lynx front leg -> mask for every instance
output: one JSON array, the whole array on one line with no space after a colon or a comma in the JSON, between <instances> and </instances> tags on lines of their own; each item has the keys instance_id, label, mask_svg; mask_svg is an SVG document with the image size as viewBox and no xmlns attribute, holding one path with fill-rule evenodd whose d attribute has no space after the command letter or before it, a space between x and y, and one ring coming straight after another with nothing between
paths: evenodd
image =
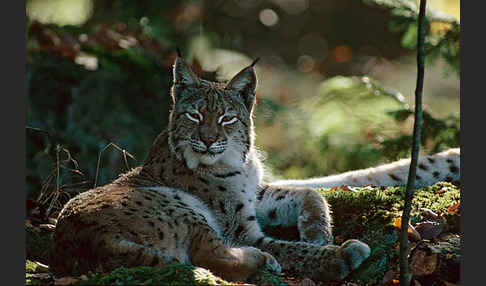
<instances>
[{"instance_id":1,"label":"lynx front leg","mask_svg":"<svg viewBox=\"0 0 486 286\"><path fill-rule=\"evenodd\" d=\"M360 266L370 255L370 249L368 245L360 241L353 239L348 240L339 246L335 245L330 245L320 246L313 244L302 242L292 242L272 239L267 237L258 241L257 246L263 250L268 252L275 256L281 265L283 270L288 273L293 273L300 276L308 277L314 280L325 281L338 281L343 279Z\"/></svg>"},{"instance_id":2,"label":"lynx front leg","mask_svg":"<svg viewBox=\"0 0 486 286\"><path fill-rule=\"evenodd\" d=\"M267 268L278 275L282 269L276 259L271 255L254 247L237 247L231 248L226 245L217 237L211 234L200 234L195 237L191 243L190 254L193 264L199 266L209 269L218 275L230 281L244 281L263 267Z\"/></svg>"},{"instance_id":3,"label":"lynx front leg","mask_svg":"<svg viewBox=\"0 0 486 286\"><path fill-rule=\"evenodd\" d=\"M265 228L265 226L297 227L300 241L322 245L331 244L333 241L331 219L329 207L326 201L317 191L307 188L300 188L269 186L264 186L257 195L256 212L259 223Z\"/></svg>"}]
</instances>

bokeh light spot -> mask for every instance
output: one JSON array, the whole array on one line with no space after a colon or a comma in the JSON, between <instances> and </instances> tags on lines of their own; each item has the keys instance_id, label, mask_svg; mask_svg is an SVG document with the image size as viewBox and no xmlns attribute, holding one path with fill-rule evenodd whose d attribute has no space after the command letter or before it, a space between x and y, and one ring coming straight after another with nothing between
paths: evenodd
<instances>
[{"instance_id":1,"label":"bokeh light spot","mask_svg":"<svg viewBox=\"0 0 486 286\"><path fill-rule=\"evenodd\" d=\"M274 10L270 9L264 9L260 11L259 15L259 19L263 25L264 24L266 26L273 26L277 24L279 20L279 18L277 14Z\"/></svg>"},{"instance_id":2,"label":"bokeh light spot","mask_svg":"<svg viewBox=\"0 0 486 286\"><path fill-rule=\"evenodd\" d=\"M31 20L35 20L45 24L56 24L61 26L66 25L80 25L86 22L91 16L93 12L93 7L94 5L92 0L52 0L48 1L40 0L29 0L26 4L27 15Z\"/></svg>"},{"instance_id":3,"label":"bokeh light spot","mask_svg":"<svg viewBox=\"0 0 486 286\"><path fill-rule=\"evenodd\" d=\"M298 58L297 63L297 67L300 71L305 72L309 72L313 70L315 66L315 61L311 56L307 55L302 55Z\"/></svg>"},{"instance_id":4,"label":"bokeh light spot","mask_svg":"<svg viewBox=\"0 0 486 286\"><path fill-rule=\"evenodd\" d=\"M352 56L352 51L350 47L346 45L338 45L340 46L336 46L332 51L332 60L337 63L343 63L347 62L351 60L353 55Z\"/></svg>"}]
</instances>

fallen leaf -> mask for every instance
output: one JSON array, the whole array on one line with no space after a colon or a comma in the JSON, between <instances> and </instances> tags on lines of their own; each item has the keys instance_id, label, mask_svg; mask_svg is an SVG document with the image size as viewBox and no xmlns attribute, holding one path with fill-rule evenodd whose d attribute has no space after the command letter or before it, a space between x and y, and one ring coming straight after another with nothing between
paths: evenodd
<instances>
[{"instance_id":1,"label":"fallen leaf","mask_svg":"<svg viewBox=\"0 0 486 286\"><path fill-rule=\"evenodd\" d=\"M441 189L436 191L436 194L442 194L446 192L447 191L443 188Z\"/></svg>"},{"instance_id":2,"label":"fallen leaf","mask_svg":"<svg viewBox=\"0 0 486 286\"><path fill-rule=\"evenodd\" d=\"M341 190L346 191L351 191L348 186L344 185L341 185L340 188Z\"/></svg>"},{"instance_id":3,"label":"fallen leaf","mask_svg":"<svg viewBox=\"0 0 486 286\"><path fill-rule=\"evenodd\" d=\"M385 285L391 282L397 276L397 272L391 269L385 273L385 274L382 279L382 281L381 283Z\"/></svg>"},{"instance_id":4,"label":"fallen leaf","mask_svg":"<svg viewBox=\"0 0 486 286\"><path fill-rule=\"evenodd\" d=\"M339 188L335 186L330 189L331 191L335 191Z\"/></svg>"},{"instance_id":5,"label":"fallen leaf","mask_svg":"<svg viewBox=\"0 0 486 286\"><path fill-rule=\"evenodd\" d=\"M421 238L420 234L413 226L409 224L407 231L409 238L410 238L415 241L421 240ZM394 220L394 225L397 229L401 230L402 218L400 217L396 217Z\"/></svg>"},{"instance_id":6,"label":"fallen leaf","mask_svg":"<svg viewBox=\"0 0 486 286\"><path fill-rule=\"evenodd\" d=\"M455 212L459 210L460 205L460 201L457 202L457 203L447 208L448 211L451 212Z\"/></svg>"},{"instance_id":7,"label":"fallen leaf","mask_svg":"<svg viewBox=\"0 0 486 286\"><path fill-rule=\"evenodd\" d=\"M394 220L394 226L399 229L401 229L401 217L396 217Z\"/></svg>"}]
</instances>

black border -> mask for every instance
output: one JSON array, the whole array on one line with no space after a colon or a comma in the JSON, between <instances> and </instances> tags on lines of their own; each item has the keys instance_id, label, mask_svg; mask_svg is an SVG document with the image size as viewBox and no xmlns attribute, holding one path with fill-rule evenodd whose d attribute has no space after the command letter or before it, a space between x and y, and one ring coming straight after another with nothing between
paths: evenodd
<instances>
[{"instance_id":1,"label":"black border","mask_svg":"<svg viewBox=\"0 0 486 286\"><path fill-rule=\"evenodd\" d=\"M485 145L482 137L481 130L485 130L484 105L480 103L474 104L484 92L485 79L481 67L481 54L484 54L485 47L480 35L484 34L482 21L483 11L477 1L468 1L468 8L463 4L467 1L461 1L460 5L461 11L461 67L460 82L461 98L460 102L461 122L461 159L461 285L481 285L485 283L483 276L484 263L482 258L484 241L483 230L484 222L481 210L485 209L485 203L483 185L484 172L483 161L486 157L482 152ZM468 28L464 30L464 21ZM470 44L465 45L468 38Z\"/></svg>"},{"instance_id":2,"label":"black border","mask_svg":"<svg viewBox=\"0 0 486 286\"><path fill-rule=\"evenodd\" d=\"M26 1L7 1L3 6L2 25L2 53L3 67L2 82L2 120L3 125L2 140L3 144L2 155L9 158L2 163L3 178L3 184L2 193L3 197L2 216L3 224L2 239L3 248L2 255L3 259L2 272L6 277L2 279L4 285L25 285L25 279L25 168L26 164L25 159L26 82Z\"/></svg>"}]
</instances>

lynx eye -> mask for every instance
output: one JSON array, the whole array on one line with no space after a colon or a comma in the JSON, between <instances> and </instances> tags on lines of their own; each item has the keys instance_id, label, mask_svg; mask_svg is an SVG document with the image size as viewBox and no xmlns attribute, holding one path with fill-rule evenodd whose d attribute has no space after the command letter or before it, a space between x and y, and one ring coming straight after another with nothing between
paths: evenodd
<instances>
[{"instance_id":1,"label":"lynx eye","mask_svg":"<svg viewBox=\"0 0 486 286\"><path fill-rule=\"evenodd\" d=\"M218 120L218 124L219 123L224 126L225 125L231 124L237 121L237 117L231 116L226 116L225 115L221 116Z\"/></svg>"},{"instance_id":2,"label":"lynx eye","mask_svg":"<svg viewBox=\"0 0 486 286\"><path fill-rule=\"evenodd\" d=\"M188 119L197 123L199 123L202 119L202 115L198 113L196 113L186 112L185 114Z\"/></svg>"}]
</instances>

